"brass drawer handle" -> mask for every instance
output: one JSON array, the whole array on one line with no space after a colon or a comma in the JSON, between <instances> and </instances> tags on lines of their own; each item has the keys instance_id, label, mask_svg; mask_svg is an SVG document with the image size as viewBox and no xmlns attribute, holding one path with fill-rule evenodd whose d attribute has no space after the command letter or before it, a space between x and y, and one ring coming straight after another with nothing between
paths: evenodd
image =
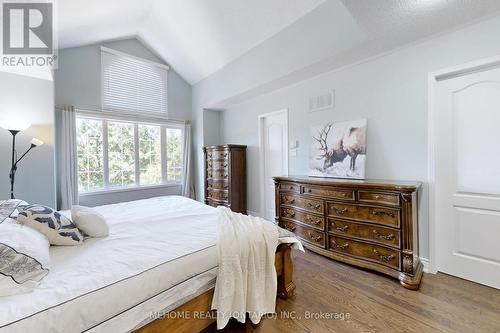
<instances>
[{"instance_id":1,"label":"brass drawer handle","mask_svg":"<svg viewBox=\"0 0 500 333\"><path fill-rule=\"evenodd\" d=\"M374 199L379 200L377 199L381 199L381 196L380 195L376 195L375 194Z\"/></svg>"},{"instance_id":2,"label":"brass drawer handle","mask_svg":"<svg viewBox=\"0 0 500 333\"><path fill-rule=\"evenodd\" d=\"M373 234L377 237L382 240L391 240L395 238L395 235L391 233L392 234L382 235L376 230L373 230Z\"/></svg>"},{"instance_id":3,"label":"brass drawer handle","mask_svg":"<svg viewBox=\"0 0 500 333\"><path fill-rule=\"evenodd\" d=\"M381 260L387 262L392 260L396 257L393 255L388 255L390 256L382 255L375 249L373 249L373 253Z\"/></svg>"},{"instance_id":4,"label":"brass drawer handle","mask_svg":"<svg viewBox=\"0 0 500 333\"><path fill-rule=\"evenodd\" d=\"M348 211L348 209L346 208L340 209L333 207L335 208L333 208L335 212L339 215L343 215L347 213Z\"/></svg>"},{"instance_id":5,"label":"brass drawer handle","mask_svg":"<svg viewBox=\"0 0 500 333\"><path fill-rule=\"evenodd\" d=\"M308 189L307 193L308 191L308 193L312 193L312 189Z\"/></svg>"},{"instance_id":6,"label":"brass drawer handle","mask_svg":"<svg viewBox=\"0 0 500 333\"><path fill-rule=\"evenodd\" d=\"M285 217L292 218L294 217L296 213L295 212L295 211L290 209L286 209L285 211L284 209L284 213Z\"/></svg>"},{"instance_id":7,"label":"brass drawer handle","mask_svg":"<svg viewBox=\"0 0 500 333\"><path fill-rule=\"evenodd\" d=\"M315 205L311 203L308 203L309 207L315 209L315 210L319 210L321 208L321 204L317 204Z\"/></svg>"},{"instance_id":8,"label":"brass drawer handle","mask_svg":"<svg viewBox=\"0 0 500 333\"><path fill-rule=\"evenodd\" d=\"M349 229L349 226L347 225L344 226L335 228L339 231L344 232Z\"/></svg>"},{"instance_id":9,"label":"brass drawer handle","mask_svg":"<svg viewBox=\"0 0 500 333\"><path fill-rule=\"evenodd\" d=\"M309 233L309 235L310 239L316 242L320 241L322 238L322 236L313 236L313 235Z\"/></svg>"},{"instance_id":10,"label":"brass drawer handle","mask_svg":"<svg viewBox=\"0 0 500 333\"><path fill-rule=\"evenodd\" d=\"M341 193L341 197L345 198L347 195L347 193L343 192L345 193Z\"/></svg>"},{"instance_id":11,"label":"brass drawer handle","mask_svg":"<svg viewBox=\"0 0 500 333\"><path fill-rule=\"evenodd\" d=\"M333 242L335 247L338 249L344 250L349 247L349 244L347 243L341 244L337 244L334 240Z\"/></svg>"},{"instance_id":12,"label":"brass drawer handle","mask_svg":"<svg viewBox=\"0 0 500 333\"><path fill-rule=\"evenodd\" d=\"M376 216L380 215L384 215L384 214L389 216L393 218L395 217L395 214L391 212L388 212L384 210L373 210L372 213L372 215Z\"/></svg>"},{"instance_id":13,"label":"brass drawer handle","mask_svg":"<svg viewBox=\"0 0 500 333\"><path fill-rule=\"evenodd\" d=\"M314 225L318 225L321 224L321 220L314 220L310 217L308 217L307 220L308 221L312 224Z\"/></svg>"}]
</instances>

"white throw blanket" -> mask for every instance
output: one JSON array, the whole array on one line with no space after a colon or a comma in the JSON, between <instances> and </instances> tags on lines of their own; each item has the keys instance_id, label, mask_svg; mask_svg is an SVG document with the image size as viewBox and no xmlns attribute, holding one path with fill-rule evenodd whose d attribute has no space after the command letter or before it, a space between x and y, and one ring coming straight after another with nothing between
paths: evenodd
<instances>
[{"instance_id":1,"label":"white throw blanket","mask_svg":"<svg viewBox=\"0 0 500 333\"><path fill-rule=\"evenodd\" d=\"M218 207L220 218L218 230L218 274L211 308L217 310L217 329L223 329L231 318L235 319L244 324L247 312L253 324L258 324L262 316L269 313L275 313L277 286L277 277L275 267L275 252L278 245L279 232L276 225L260 218L233 213L227 207Z\"/></svg>"}]
</instances>

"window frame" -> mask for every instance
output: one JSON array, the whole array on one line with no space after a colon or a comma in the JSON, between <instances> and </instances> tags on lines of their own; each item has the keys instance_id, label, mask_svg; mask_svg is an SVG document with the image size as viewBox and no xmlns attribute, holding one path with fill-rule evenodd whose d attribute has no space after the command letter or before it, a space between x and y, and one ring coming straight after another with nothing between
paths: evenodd
<instances>
[{"instance_id":1,"label":"window frame","mask_svg":"<svg viewBox=\"0 0 500 333\"><path fill-rule=\"evenodd\" d=\"M168 79L170 67L167 65L146 59L123 52L103 46L100 46L100 80L101 102L101 109L107 112L122 114L127 114L132 116L137 115L168 117L169 112L168 103ZM116 56L129 58L143 63L163 69L166 71L165 84L166 84L165 91L165 112L144 112L140 110L130 111L121 110L113 109L109 109L105 108L104 79L104 68L103 53L111 54Z\"/></svg>"},{"instance_id":2,"label":"window frame","mask_svg":"<svg viewBox=\"0 0 500 333\"><path fill-rule=\"evenodd\" d=\"M167 163L168 159L167 152L167 137L166 132L168 128L181 130L181 146L182 168L184 163L185 122L161 119L148 119L145 117L138 118L125 115L110 114L103 111L85 111L77 110L76 119L86 119L102 121L103 141L103 187L93 190L78 191L80 196L121 192L150 189L181 186L183 179L176 181L168 181L167 168ZM139 159L135 158L135 184L127 186L111 186L109 182L109 157L108 126L108 122L113 122L130 123L134 125L134 152L137 158L140 148L138 144L139 140L138 130L140 125L160 126L160 142L161 180L160 184L154 184L140 185L140 174Z\"/></svg>"}]
</instances>

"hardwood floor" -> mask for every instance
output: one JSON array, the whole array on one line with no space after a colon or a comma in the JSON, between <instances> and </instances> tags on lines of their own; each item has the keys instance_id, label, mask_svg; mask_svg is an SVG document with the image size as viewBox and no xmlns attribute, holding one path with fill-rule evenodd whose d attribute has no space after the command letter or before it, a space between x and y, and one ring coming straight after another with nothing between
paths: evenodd
<instances>
[{"instance_id":1,"label":"hardwood floor","mask_svg":"<svg viewBox=\"0 0 500 333\"><path fill-rule=\"evenodd\" d=\"M355 332L465 332L469 333L490 332L500 332L500 291L443 274L425 274L419 291L410 291L400 286L398 281L379 275L330 260L308 251L306 254L294 252L296 293L293 299L277 301L277 318L266 318L258 325L231 323L223 332L338 332L342 333ZM308 313L314 316L324 316L318 319L307 318ZM335 313L337 318L325 318L326 314L335 317ZM216 331L213 326L208 331Z\"/></svg>"}]
</instances>

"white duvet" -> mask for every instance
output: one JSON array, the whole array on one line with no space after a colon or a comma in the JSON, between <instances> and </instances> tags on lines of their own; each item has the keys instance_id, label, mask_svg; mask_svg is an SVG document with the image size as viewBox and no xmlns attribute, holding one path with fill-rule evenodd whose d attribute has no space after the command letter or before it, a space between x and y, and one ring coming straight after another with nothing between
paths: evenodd
<instances>
[{"instance_id":1,"label":"white duvet","mask_svg":"<svg viewBox=\"0 0 500 333\"><path fill-rule=\"evenodd\" d=\"M259 322L261 314L275 312L276 282L276 273L274 269L274 254L278 242L278 230L274 224L255 218L250 218L221 209L216 209L183 197L169 196L97 207L97 211L105 217L109 226L109 236L101 239L96 238L86 240L83 245L70 247L56 246L50 247L51 271L42 281L39 287L32 293L0 298L0 332L62 332L66 333L87 331L96 332L127 332L152 320L151 311L169 311L182 303L211 288L217 274L217 283L213 304L223 316L218 318L218 327L225 326L230 316L242 321L248 311L253 322ZM294 237L281 237L279 241L283 243L298 242ZM217 272L219 263L223 270Z\"/></svg>"},{"instance_id":2,"label":"white duvet","mask_svg":"<svg viewBox=\"0 0 500 333\"><path fill-rule=\"evenodd\" d=\"M125 332L149 317L150 313L144 310L137 315L136 322L126 322L131 318L119 319L117 329L100 330L96 328L113 320L116 316L181 283L204 273L215 275L217 264L216 239L218 216L215 209L183 197L169 196L105 206L95 208L104 215L109 225L110 233L107 238L86 240L83 245L70 247L56 246L50 247L51 270L33 293L0 298L0 332L14 333L37 332L65 333L80 332L90 329L97 331ZM157 307L155 311L163 310Z\"/></svg>"}]
</instances>

